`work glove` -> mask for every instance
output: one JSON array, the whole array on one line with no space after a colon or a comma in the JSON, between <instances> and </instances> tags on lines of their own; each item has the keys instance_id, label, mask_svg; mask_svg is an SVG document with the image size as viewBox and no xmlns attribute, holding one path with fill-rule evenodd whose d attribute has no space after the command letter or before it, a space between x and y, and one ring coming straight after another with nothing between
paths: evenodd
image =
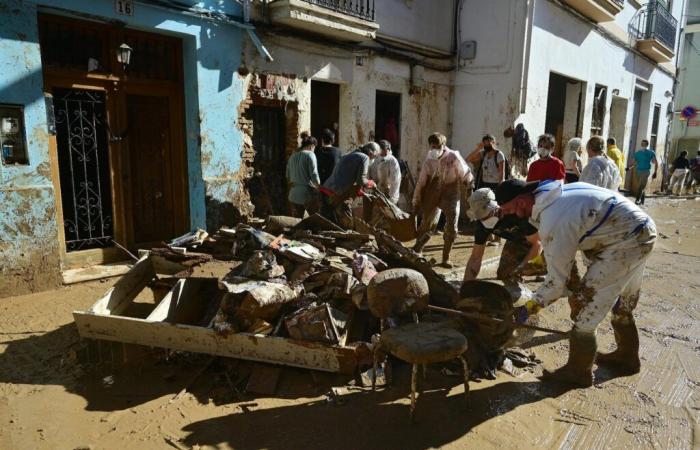
<instances>
[{"instance_id":1,"label":"work glove","mask_svg":"<svg viewBox=\"0 0 700 450\"><path fill-rule=\"evenodd\" d=\"M528 300L525 305L515 308L513 313L513 317L516 324L524 324L528 320L530 316L538 313L542 308L540 304L533 300Z\"/></svg>"}]
</instances>

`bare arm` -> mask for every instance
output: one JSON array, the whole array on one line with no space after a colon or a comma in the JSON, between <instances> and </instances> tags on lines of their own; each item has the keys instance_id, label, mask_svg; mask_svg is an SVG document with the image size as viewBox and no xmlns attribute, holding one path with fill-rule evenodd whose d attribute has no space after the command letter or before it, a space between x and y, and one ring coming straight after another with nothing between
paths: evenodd
<instances>
[{"instance_id":1,"label":"bare arm","mask_svg":"<svg viewBox=\"0 0 700 450\"><path fill-rule=\"evenodd\" d=\"M463 281L470 281L476 279L480 271L484 253L486 245L474 244L471 254L466 266Z\"/></svg>"},{"instance_id":2,"label":"bare arm","mask_svg":"<svg viewBox=\"0 0 700 450\"><path fill-rule=\"evenodd\" d=\"M500 181L504 181L505 179L505 161L501 161L498 165L499 175Z\"/></svg>"},{"instance_id":3,"label":"bare arm","mask_svg":"<svg viewBox=\"0 0 700 450\"><path fill-rule=\"evenodd\" d=\"M530 245L530 249L524 258L521 264L526 264L540 254L542 250L542 246L538 233L533 234L525 237L527 241Z\"/></svg>"},{"instance_id":4,"label":"bare arm","mask_svg":"<svg viewBox=\"0 0 700 450\"><path fill-rule=\"evenodd\" d=\"M480 142L471 153L467 156L466 161L472 164L476 164L477 163L481 160L482 156L482 152L481 151L484 147L483 143Z\"/></svg>"}]
</instances>

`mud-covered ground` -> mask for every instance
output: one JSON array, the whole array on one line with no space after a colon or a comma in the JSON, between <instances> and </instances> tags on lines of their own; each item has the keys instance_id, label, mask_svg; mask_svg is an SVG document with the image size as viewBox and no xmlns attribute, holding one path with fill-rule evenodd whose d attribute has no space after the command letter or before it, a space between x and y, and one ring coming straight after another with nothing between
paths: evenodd
<instances>
[{"instance_id":1,"label":"mud-covered ground","mask_svg":"<svg viewBox=\"0 0 700 450\"><path fill-rule=\"evenodd\" d=\"M336 402L325 395L338 380L335 376L284 368L275 395L257 396L240 392L235 380L225 380L223 372L234 374L251 369L247 363L218 359L202 372L207 357L164 356L119 346L98 346L80 341L72 321L71 311L88 308L114 281L84 283L49 292L0 300L0 449L157 448L264 448L284 450L299 448L561 448L699 448L700 439L700 288L698 284L700 200L649 199L647 206L662 233L649 264L642 297L636 315L641 337L642 372L636 376L616 378L602 369L596 369L596 384L593 388L569 390L541 383L536 377L544 367L552 368L565 362L568 344L559 337L540 333L525 347L543 362L537 368L512 375L501 372L495 381L472 382L471 407L465 408L460 380L435 370L429 371L417 408L417 424L408 421L408 382L401 370L393 387L373 393L359 388L348 388ZM540 314L544 326L566 330L571 326L566 301L560 301ZM468 256L472 238L463 235L457 243L454 260L463 264ZM599 329L599 341L604 351L613 344L612 332L607 319ZM499 248L489 248L487 257L496 257ZM438 258L439 246L430 247ZM432 243L442 242L438 235Z\"/></svg>"}]
</instances>

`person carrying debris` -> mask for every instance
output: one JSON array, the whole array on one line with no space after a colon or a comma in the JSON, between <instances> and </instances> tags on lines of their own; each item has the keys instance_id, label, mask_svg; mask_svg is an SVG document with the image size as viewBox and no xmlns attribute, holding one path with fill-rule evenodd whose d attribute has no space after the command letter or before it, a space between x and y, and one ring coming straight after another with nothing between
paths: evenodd
<instances>
[{"instance_id":1,"label":"person carrying debris","mask_svg":"<svg viewBox=\"0 0 700 450\"><path fill-rule=\"evenodd\" d=\"M570 350L567 364L553 372L545 372L544 378L566 382L582 386L591 386L593 382L592 366L595 361L627 374L638 373L640 369L638 333L632 313L638 302L644 269L653 248L657 235L655 223L645 212L617 192L584 183L562 184L556 181L526 183L519 180L510 180L499 185L495 193L501 216L514 215L521 219L528 219L538 230L548 264L548 271L545 281L526 304L513 310L516 323L524 323L529 317L559 298L570 294L571 314L574 325L570 335ZM612 308L612 327L618 348L610 354L597 354L596 331L598 325ZM570 277L577 250L581 250L590 262L580 283Z\"/></svg>"},{"instance_id":2,"label":"person carrying debris","mask_svg":"<svg viewBox=\"0 0 700 450\"><path fill-rule=\"evenodd\" d=\"M320 145L315 150L315 154L317 159L319 175L321 184L325 183L332 173L336 165L342 156L341 150L333 146L335 139L335 135L333 131L327 128L322 130L320 138Z\"/></svg>"},{"instance_id":3,"label":"person carrying debris","mask_svg":"<svg viewBox=\"0 0 700 450\"><path fill-rule=\"evenodd\" d=\"M588 163L581 173L580 181L611 190L617 190L620 184L620 175L617 166L613 160L606 155L605 151L603 138L599 136L593 136L588 141L586 147L589 159Z\"/></svg>"},{"instance_id":4,"label":"person carrying debris","mask_svg":"<svg viewBox=\"0 0 700 450\"><path fill-rule=\"evenodd\" d=\"M357 196L359 189L376 187L376 183L368 178L370 163L375 154L375 143L369 143L342 157L334 169L331 175L322 186L321 191L324 195L322 213L327 218L347 228L352 228L352 213L348 201Z\"/></svg>"},{"instance_id":5,"label":"person carrying debris","mask_svg":"<svg viewBox=\"0 0 700 450\"><path fill-rule=\"evenodd\" d=\"M380 148L380 159L377 165L376 179L377 187L381 192L389 198L392 203L397 204L399 199L400 191L399 193L402 176L399 163L397 159L393 156L390 142L386 140L380 140L378 144Z\"/></svg>"},{"instance_id":6,"label":"person carrying debris","mask_svg":"<svg viewBox=\"0 0 700 450\"><path fill-rule=\"evenodd\" d=\"M412 203L414 212L422 211L422 221L418 230L414 250L420 253L429 240L432 231L437 225L441 210L445 215L446 221L444 229L444 243L442 261L443 267L453 267L449 259L452 246L456 237L462 184L471 182L473 178L471 171L464 160L458 152L450 149L446 145L446 137L439 133L433 133L428 139L430 149L422 166L418 182L415 189Z\"/></svg>"},{"instance_id":7,"label":"person carrying debris","mask_svg":"<svg viewBox=\"0 0 700 450\"><path fill-rule=\"evenodd\" d=\"M320 183L316 157L314 153L314 149L317 143L316 139L308 134L304 134L302 140L301 147L292 155L288 161L286 169L286 177L291 186L288 196L290 204L292 217L303 218L306 210L311 215L317 212L319 207L318 202L318 187Z\"/></svg>"},{"instance_id":8,"label":"person carrying debris","mask_svg":"<svg viewBox=\"0 0 700 450\"><path fill-rule=\"evenodd\" d=\"M496 141L494 135L488 134L483 137L481 141L467 158L467 160L472 166L476 168L476 181L475 186L477 189L486 187L493 188L499 183L507 179L507 162L503 152L496 147Z\"/></svg>"},{"instance_id":9,"label":"person carrying debris","mask_svg":"<svg viewBox=\"0 0 700 450\"><path fill-rule=\"evenodd\" d=\"M469 207L468 214L471 219L476 220L476 225L474 235L474 245L464 273L463 282L471 281L476 279L480 271L486 244L490 234L494 234L505 239L506 243L503 248L497 270L497 278L503 281L509 290L519 290L519 284L522 280L522 270L528 266L530 261L539 255L542 248L536 228L529 223L527 219L521 219L514 215L498 217L499 208L493 191L487 187L475 191L469 198Z\"/></svg>"}]
</instances>

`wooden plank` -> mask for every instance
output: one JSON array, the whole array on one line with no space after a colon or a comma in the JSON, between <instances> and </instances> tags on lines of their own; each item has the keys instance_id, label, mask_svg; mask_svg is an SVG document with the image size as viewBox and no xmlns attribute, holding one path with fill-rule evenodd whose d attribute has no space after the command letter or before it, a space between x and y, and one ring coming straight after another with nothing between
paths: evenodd
<instances>
[{"instance_id":1,"label":"wooden plank","mask_svg":"<svg viewBox=\"0 0 700 450\"><path fill-rule=\"evenodd\" d=\"M242 333L219 335L213 329L186 325L161 322L151 322L147 320L125 317L100 315L76 310L73 314L80 336L85 337L209 354L330 372L353 373L358 362L355 350L349 347L332 346L284 338Z\"/></svg>"},{"instance_id":2,"label":"wooden plank","mask_svg":"<svg viewBox=\"0 0 700 450\"><path fill-rule=\"evenodd\" d=\"M62 274L63 283L67 285L88 281L124 275L130 270L131 266L127 264L121 263L122 264L95 265L84 268L64 270Z\"/></svg>"},{"instance_id":3,"label":"wooden plank","mask_svg":"<svg viewBox=\"0 0 700 450\"><path fill-rule=\"evenodd\" d=\"M90 312L98 314L117 314L128 306L128 303L135 298L138 294L156 275L152 262L149 256L145 256L138 261L109 291L92 306Z\"/></svg>"}]
</instances>

